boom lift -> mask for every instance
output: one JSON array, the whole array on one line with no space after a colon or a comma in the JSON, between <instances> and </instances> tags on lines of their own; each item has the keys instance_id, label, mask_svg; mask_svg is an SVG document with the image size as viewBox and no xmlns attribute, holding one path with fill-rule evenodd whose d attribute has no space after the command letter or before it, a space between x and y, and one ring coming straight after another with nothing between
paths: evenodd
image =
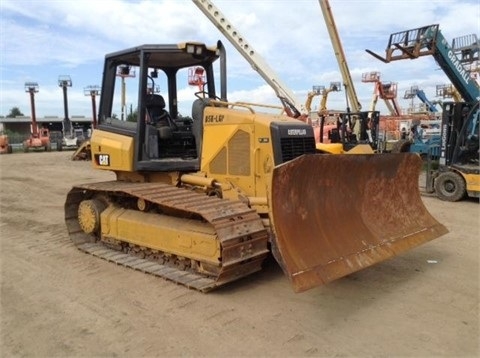
<instances>
[{"instance_id":1,"label":"boom lift","mask_svg":"<svg viewBox=\"0 0 480 358\"><path fill-rule=\"evenodd\" d=\"M384 100L385 103L390 112L394 116L401 116L402 112L399 104L397 100L397 82L379 82L378 87L379 97Z\"/></svg>"},{"instance_id":2,"label":"boom lift","mask_svg":"<svg viewBox=\"0 0 480 358\"><path fill-rule=\"evenodd\" d=\"M444 99L447 98L452 98L454 102L462 102L463 100L461 96L454 86L450 83L451 84L442 84L436 85L436 96Z\"/></svg>"},{"instance_id":3,"label":"boom lift","mask_svg":"<svg viewBox=\"0 0 480 358\"><path fill-rule=\"evenodd\" d=\"M410 89L406 90L404 95L404 99L411 99L411 105L409 111L410 113L420 112L437 113L438 111L436 107L436 103L429 101L424 91L418 88L419 87L415 85L410 87ZM418 98L424 105L416 106L414 105L414 98Z\"/></svg>"},{"instance_id":4,"label":"boom lift","mask_svg":"<svg viewBox=\"0 0 480 358\"><path fill-rule=\"evenodd\" d=\"M397 94L397 84L390 82L384 84L381 80L381 74L377 71L362 73L362 82L367 83L374 83L374 88L370 105L370 113L375 113L377 104L379 98L383 100L390 113L388 117L384 116L380 117L378 130L382 135L382 144L381 146L383 151L387 151L391 150L390 145L391 147L392 138L390 138L393 132L394 137L397 136L399 123L398 122L399 115L398 114L399 106L396 100Z\"/></svg>"},{"instance_id":5,"label":"boom lift","mask_svg":"<svg viewBox=\"0 0 480 358\"><path fill-rule=\"evenodd\" d=\"M322 99L321 99L319 111L320 115L326 115L328 110L327 108L327 104L328 96L330 92L337 92L341 91L341 87L340 82L331 82L329 88L324 89L322 93Z\"/></svg>"},{"instance_id":6,"label":"boom lift","mask_svg":"<svg viewBox=\"0 0 480 358\"><path fill-rule=\"evenodd\" d=\"M325 86L321 85L323 86L314 86L312 87L312 91L308 92L306 101L304 106L307 114L309 114L312 112L311 105L312 101L315 96L319 96L323 94L325 90Z\"/></svg>"},{"instance_id":7,"label":"boom lift","mask_svg":"<svg viewBox=\"0 0 480 358\"><path fill-rule=\"evenodd\" d=\"M427 155L431 147L440 141L438 136L426 135L420 125L420 118L415 118L411 115L402 115L397 100L397 84L394 82L383 82L380 80L381 76L380 72L376 71L362 73L362 82L375 84L370 110L374 111L378 98L382 98L391 112L390 116L383 116L380 120L380 130L384 132L385 148L386 151L399 152L409 152L418 153L422 155ZM406 91L404 98L409 99L416 97L418 87L414 87ZM428 129L429 133L433 130ZM422 127L426 124L422 123ZM437 152L431 154L437 154Z\"/></svg>"},{"instance_id":8,"label":"boom lift","mask_svg":"<svg viewBox=\"0 0 480 358\"><path fill-rule=\"evenodd\" d=\"M30 149L39 150L51 151L50 135L49 130L50 129L42 127L40 129L36 120L35 101L35 95L39 90L38 83L34 82L25 82L25 91L29 93L31 105L31 115L32 119L31 124L31 132L30 137L23 141L23 148L24 152L29 152Z\"/></svg>"},{"instance_id":9,"label":"boom lift","mask_svg":"<svg viewBox=\"0 0 480 358\"><path fill-rule=\"evenodd\" d=\"M465 101L454 105L450 103L444 103L441 133L440 157L438 170L430 173L426 183L429 190L434 189L439 199L454 201L461 199L467 193L477 197L480 190L480 175L478 141L478 110L480 95L480 88L478 83L471 77L470 73L462 64L462 60L456 56L455 51L444 37L439 29L439 25L437 24L391 34L384 58L369 50L365 50L378 59L386 63L397 60L406 59L413 59L431 54Z\"/></svg>"},{"instance_id":10,"label":"boom lift","mask_svg":"<svg viewBox=\"0 0 480 358\"><path fill-rule=\"evenodd\" d=\"M191 0L222 33L229 41L273 89L282 103L286 113L290 117L296 118L309 123L308 113L306 109L302 111L298 109L301 105L293 93L280 79L256 51L252 47L234 26L230 23L219 9L210 0ZM341 114L338 123L331 136L333 144L329 143L318 143L317 148L323 152L332 153L342 153L355 148L355 152L372 153L371 145L377 147L376 136L378 124L378 113L373 116L375 118L368 120L366 112L352 114L348 108L347 113ZM315 136L316 140L322 140L324 127L320 126L314 126ZM360 122L360 126L356 126L356 118L364 118ZM357 130L361 135L353 134L353 129ZM360 146L357 144L362 143L371 143L368 145Z\"/></svg>"},{"instance_id":11,"label":"boom lift","mask_svg":"<svg viewBox=\"0 0 480 358\"><path fill-rule=\"evenodd\" d=\"M438 112L437 107L436 109L436 104L428 99L424 91L420 89L417 89L416 92L416 96L420 99L422 103L424 103L426 107L429 112L434 113Z\"/></svg>"},{"instance_id":12,"label":"boom lift","mask_svg":"<svg viewBox=\"0 0 480 358\"><path fill-rule=\"evenodd\" d=\"M240 33L228 20L218 7L215 6L212 1L206 0L191 0L220 31L247 61L262 77L273 89L283 105L288 116L296 118L302 117L305 121L307 115L299 110L301 108L301 104L297 99L295 95L283 82L279 77L260 55L253 48Z\"/></svg>"},{"instance_id":13,"label":"boom lift","mask_svg":"<svg viewBox=\"0 0 480 358\"><path fill-rule=\"evenodd\" d=\"M322 143L322 144L317 145L317 149L322 150L323 148L325 152L331 152L329 145L325 146L323 143L341 142L341 138L335 138L335 136L338 132L341 125L339 121L332 123L331 117L327 108L327 102L329 93L333 92L337 92L341 91L341 86L340 82L331 82L329 88L324 89L322 93L322 98L320 103L320 107L318 113L320 119L318 127L318 138L315 132L316 141ZM345 147L342 143L342 149Z\"/></svg>"},{"instance_id":14,"label":"boom lift","mask_svg":"<svg viewBox=\"0 0 480 358\"><path fill-rule=\"evenodd\" d=\"M342 77L347 99L347 111L342 117L342 123L339 132L343 143L348 142L347 147L354 147L358 144L367 143L376 150L378 146L378 138L379 116L379 112L373 112L361 111L362 107L358 99L354 85L351 77L346 58L328 0L319 0L320 7L323 15ZM345 128L348 123L349 130L347 135ZM353 107L351 112L350 105ZM358 126L356 122L360 122Z\"/></svg>"},{"instance_id":15,"label":"boom lift","mask_svg":"<svg viewBox=\"0 0 480 358\"><path fill-rule=\"evenodd\" d=\"M290 280L295 291L299 292L334 280L391 257L444 234L448 231L430 215L423 204L417 188L421 160L414 154L382 154L334 155L316 154L313 126L285 115L266 113L266 105L227 102L226 55L221 41L212 47L195 41L178 44L143 45L106 55L99 109L99 122L91 137L92 164L95 169L114 171L117 180L77 185L68 193L65 204L65 220L70 237L80 250L113 262L174 281L201 291L207 291L260 270L267 255L271 252ZM115 119L114 110L118 101L117 66L131 66L138 74L137 123ZM177 89L190 67L204 67L206 81L203 93L198 93L192 104L191 118L179 115ZM147 90L163 79L167 83L165 97Z\"/></svg>"},{"instance_id":16,"label":"boom lift","mask_svg":"<svg viewBox=\"0 0 480 358\"><path fill-rule=\"evenodd\" d=\"M361 111L362 107L358 99L354 85L351 77L346 58L341 42L330 6L328 0L319 0L319 2L329 35L342 77L346 93L348 97L351 106L354 113L357 113Z\"/></svg>"},{"instance_id":17,"label":"boom lift","mask_svg":"<svg viewBox=\"0 0 480 358\"><path fill-rule=\"evenodd\" d=\"M319 120L313 124L314 126L315 139L317 143L317 149L328 153L332 153L332 146L330 145L332 138L332 133L338 133L338 127L337 120L333 121L332 120L328 121L329 113L327 107L328 93L341 91L340 82L331 82L329 88L325 88L325 86L313 86L313 90L309 93L305 105L307 113L311 113L311 102L314 96L321 95L322 97L320 102L320 106L317 112ZM312 123L313 121L310 115L309 119ZM344 149L340 148L340 153Z\"/></svg>"},{"instance_id":18,"label":"boom lift","mask_svg":"<svg viewBox=\"0 0 480 358\"><path fill-rule=\"evenodd\" d=\"M371 103L370 111L375 111L376 105L378 98L384 100L385 104L389 111L391 116L401 116L401 110L397 100L397 83L393 82L383 82L380 80L381 74L377 71L371 71L373 72L362 73L362 82L371 82L375 83L374 91Z\"/></svg>"},{"instance_id":19,"label":"boom lift","mask_svg":"<svg viewBox=\"0 0 480 358\"><path fill-rule=\"evenodd\" d=\"M197 86L199 91L199 92L204 93L205 78L204 71L203 67L197 66L199 67L193 67L189 69L188 80L188 84L192 86Z\"/></svg>"}]
</instances>

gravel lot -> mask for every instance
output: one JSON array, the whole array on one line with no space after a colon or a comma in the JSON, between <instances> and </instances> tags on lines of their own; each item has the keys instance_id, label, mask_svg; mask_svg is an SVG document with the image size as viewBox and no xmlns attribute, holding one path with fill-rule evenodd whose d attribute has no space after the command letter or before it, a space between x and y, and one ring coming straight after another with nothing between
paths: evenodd
<instances>
[{"instance_id":1,"label":"gravel lot","mask_svg":"<svg viewBox=\"0 0 480 358\"><path fill-rule=\"evenodd\" d=\"M113 179L113 173L92 170L89 162L70 161L71 152L23 153L0 156L1 179L0 184L1 336L1 357L81 357L212 356L264 356L287 357L295 356L360 357L476 357L480 356L479 341L479 200L467 200L456 203L443 202L433 197L422 197L428 210L449 229L450 233L402 255L329 284L300 294L295 294L277 264L273 260L262 272L207 294L196 292L170 282L107 262L78 251L68 239L63 217L63 206L67 192L75 184Z\"/></svg>"}]
</instances>

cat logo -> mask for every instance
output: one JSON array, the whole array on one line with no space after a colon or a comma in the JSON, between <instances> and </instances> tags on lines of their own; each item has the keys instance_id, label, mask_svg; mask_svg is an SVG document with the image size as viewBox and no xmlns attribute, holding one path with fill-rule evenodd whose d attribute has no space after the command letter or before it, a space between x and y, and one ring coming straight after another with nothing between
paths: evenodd
<instances>
[{"instance_id":1,"label":"cat logo","mask_svg":"<svg viewBox=\"0 0 480 358\"><path fill-rule=\"evenodd\" d=\"M97 165L102 166L110 166L110 158L108 154L96 154L95 157Z\"/></svg>"}]
</instances>

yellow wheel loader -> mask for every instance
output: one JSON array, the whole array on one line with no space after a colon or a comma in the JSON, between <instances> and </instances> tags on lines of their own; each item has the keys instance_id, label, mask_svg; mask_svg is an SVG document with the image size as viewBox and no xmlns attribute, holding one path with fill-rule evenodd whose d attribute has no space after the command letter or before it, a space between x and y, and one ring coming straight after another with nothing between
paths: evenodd
<instances>
[{"instance_id":1,"label":"yellow wheel loader","mask_svg":"<svg viewBox=\"0 0 480 358\"><path fill-rule=\"evenodd\" d=\"M295 291L300 292L345 276L445 234L447 230L432 217L422 203L418 189L418 177L421 161L416 154L317 154L313 129L308 124L284 115L281 107L249 103L229 102L227 98L226 54L221 41L213 46L192 42L168 45L143 45L107 55L105 59L98 125L91 136L90 145L93 168L115 172L116 180L74 186L66 197L65 220L71 239L80 250L118 264L158 276L204 292L258 271L268 255L272 254L290 280ZM188 69L202 67L206 77L205 89L189 100L182 83L187 83ZM136 100L136 122L118 120L118 111L122 110L121 99ZM131 74L122 86L117 78ZM213 74L220 75L217 83Z\"/></svg>"}]
</instances>

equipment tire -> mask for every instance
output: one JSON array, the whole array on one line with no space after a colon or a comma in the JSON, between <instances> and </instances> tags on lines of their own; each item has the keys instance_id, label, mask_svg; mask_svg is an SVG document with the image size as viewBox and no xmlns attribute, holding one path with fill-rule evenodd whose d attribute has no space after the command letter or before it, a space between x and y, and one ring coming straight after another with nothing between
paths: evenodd
<instances>
[{"instance_id":1,"label":"equipment tire","mask_svg":"<svg viewBox=\"0 0 480 358\"><path fill-rule=\"evenodd\" d=\"M392 153L396 153L409 152L410 150L411 143L409 140L403 139L401 139L394 143L394 144L391 151Z\"/></svg>"},{"instance_id":2,"label":"equipment tire","mask_svg":"<svg viewBox=\"0 0 480 358\"><path fill-rule=\"evenodd\" d=\"M439 199L452 202L458 201L463 198L466 194L466 185L464 180L462 176L455 172L449 171L440 174L435 180L435 186L434 184L436 194Z\"/></svg>"}]
</instances>

